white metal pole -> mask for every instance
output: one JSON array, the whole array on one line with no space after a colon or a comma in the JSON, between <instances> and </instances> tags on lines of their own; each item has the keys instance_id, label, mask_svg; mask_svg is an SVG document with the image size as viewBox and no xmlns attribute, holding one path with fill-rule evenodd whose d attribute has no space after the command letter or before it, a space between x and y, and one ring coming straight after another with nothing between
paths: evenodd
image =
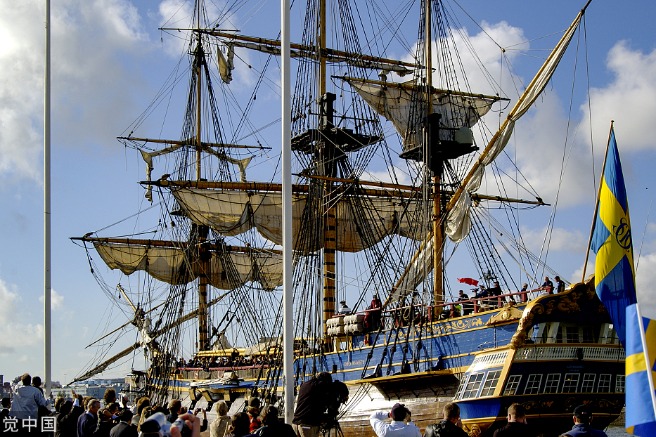
<instances>
[{"instance_id":1,"label":"white metal pole","mask_svg":"<svg viewBox=\"0 0 656 437\"><path fill-rule=\"evenodd\" d=\"M292 237L292 194L291 171L291 99L290 76L290 31L289 22L290 18L289 5L289 0L281 0L281 52L282 112L281 116L282 142L282 175L283 197L283 319L284 326L283 333L283 357L284 391L285 421L290 424L293 418L294 398L293 343L294 339L293 324L293 300Z\"/></svg>"},{"instance_id":2,"label":"white metal pole","mask_svg":"<svg viewBox=\"0 0 656 437\"><path fill-rule=\"evenodd\" d=\"M46 38L45 69L44 98L44 362L45 368L44 378L45 382L46 398L50 397L52 384L51 383L51 224L50 171L50 65L50 0L46 0L45 23Z\"/></svg>"}]
</instances>

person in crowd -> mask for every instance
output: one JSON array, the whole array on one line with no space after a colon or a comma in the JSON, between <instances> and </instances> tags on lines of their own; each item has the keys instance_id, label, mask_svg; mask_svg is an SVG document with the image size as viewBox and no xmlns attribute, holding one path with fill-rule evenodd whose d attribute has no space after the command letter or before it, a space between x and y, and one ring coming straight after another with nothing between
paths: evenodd
<instances>
[{"instance_id":1,"label":"person in crowd","mask_svg":"<svg viewBox=\"0 0 656 437\"><path fill-rule=\"evenodd\" d=\"M226 437L238 437L249 436L251 435L249 430L250 424L250 419L247 413L239 412L232 417L230 429L230 433L226 434Z\"/></svg>"},{"instance_id":2,"label":"person in crowd","mask_svg":"<svg viewBox=\"0 0 656 437\"><path fill-rule=\"evenodd\" d=\"M182 406L181 401L178 399L173 399L169 402L168 407L168 411L167 420L171 423L175 422L181 412Z\"/></svg>"},{"instance_id":3,"label":"person in crowd","mask_svg":"<svg viewBox=\"0 0 656 437\"><path fill-rule=\"evenodd\" d=\"M77 423L77 437L92 437L98 426L98 414L101 404L99 400L91 398L87 403L87 409L83 414L79 416Z\"/></svg>"},{"instance_id":4,"label":"person in crowd","mask_svg":"<svg viewBox=\"0 0 656 437\"><path fill-rule=\"evenodd\" d=\"M38 376L34 376L32 379L32 386L36 387L43 395L44 392L42 386L42 381L40 377Z\"/></svg>"},{"instance_id":5,"label":"person in crowd","mask_svg":"<svg viewBox=\"0 0 656 437\"><path fill-rule=\"evenodd\" d=\"M141 416L139 418L137 422L137 431L142 432L141 426L142 426L144 422L146 422L148 418L152 416L156 411L154 411L154 407L153 407L149 405L149 406L144 407L141 412ZM134 423L134 419L133 417L133 421Z\"/></svg>"},{"instance_id":6,"label":"person in crowd","mask_svg":"<svg viewBox=\"0 0 656 437\"><path fill-rule=\"evenodd\" d=\"M106 408L117 400L117 397L115 389L111 388L107 388L104 393L103 398L103 406Z\"/></svg>"},{"instance_id":7,"label":"person in crowd","mask_svg":"<svg viewBox=\"0 0 656 437\"><path fill-rule=\"evenodd\" d=\"M106 408L104 408L99 411L98 416L98 422L97 427L93 434L94 437L109 437L111 430L116 424L112 417L113 416L110 410Z\"/></svg>"},{"instance_id":8,"label":"person in crowd","mask_svg":"<svg viewBox=\"0 0 656 437\"><path fill-rule=\"evenodd\" d=\"M111 429L110 433L110 437L138 437L137 427L131 423L133 414L129 409L124 409L119 412L118 417L118 423Z\"/></svg>"},{"instance_id":9,"label":"person in crowd","mask_svg":"<svg viewBox=\"0 0 656 437\"><path fill-rule=\"evenodd\" d=\"M291 425L285 423L278 418L279 412L275 406L269 405L262 410L262 422L263 426L257 430L254 434L260 437L297 437Z\"/></svg>"},{"instance_id":10,"label":"person in crowd","mask_svg":"<svg viewBox=\"0 0 656 437\"><path fill-rule=\"evenodd\" d=\"M210 431L210 437L221 437L225 436L227 428L230 426L230 418L227 414L229 409L225 401L221 400L214 405L214 409L217 416L215 420L209 425Z\"/></svg>"},{"instance_id":11,"label":"person in crowd","mask_svg":"<svg viewBox=\"0 0 656 437\"><path fill-rule=\"evenodd\" d=\"M56 415L56 437L77 437L77 422L80 416L84 413L83 400L83 396L72 391L73 401L68 400L64 401Z\"/></svg>"},{"instance_id":12,"label":"person in crowd","mask_svg":"<svg viewBox=\"0 0 656 437\"><path fill-rule=\"evenodd\" d=\"M11 404L11 400L7 397L3 397L1 401L1 405L2 409L0 411L0 430L5 430L5 420L10 417L9 415Z\"/></svg>"},{"instance_id":13,"label":"person in crowd","mask_svg":"<svg viewBox=\"0 0 656 437\"><path fill-rule=\"evenodd\" d=\"M514 403L508 407L507 418L508 423L494 432L493 437L533 437L536 435L531 430L526 420L526 409L520 404Z\"/></svg>"},{"instance_id":14,"label":"person in crowd","mask_svg":"<svg viewBox=\"0 0 656 437\"><path fill-rule=\"evenodd\" d=\"M136 401L133 412L132 424L138 427L143 411L143 409L150 406L150 398L146 396L142 396Z\"/></svg>"},{"instance_id":15,"label":"person in crowd","mask_svg":"<svg viewBox=\"0 0 656 437\"><path fill-rule=\"evenodd\" d=\"M250 420L250 424L249 429L251 433L258 429L262 426L262 422L260 418L260 411L261 403L260 398L254 397L249 400L247 411L248 416L249 415Z\"/></svg>"},{"instance_id":16,"label":"person in crowd","mask_svg":"<svg viewBox=\"0 0 656 437\"><path fill-rule=\"evenodd\" d=\"M320 426L328 420L324 413L327 409L331 399L326 394L330 392L332 388L332 378L330 374L326 372L322 372L315 377L303 383L299 388L296 406L292 423L294 430L299 437L318 437L320 433Z\"/></svg>"},{"instance_id":17,"label":"person in crowd","mask_svg":"<svg viewBox=\"0 0 656 437\"><path fill-rule=\"evenodd\" d=\"M18 419L20 423L24 419L38 419L39 407L48 408L48 403L43 394L40 390L32 385L32 379L28 372L21 376L22 387L21 385L14 394L11 404L9 415Z\"/></svg>"},{"instance_id":18,"label":"person in crowd","mask_svg":"<svg viewBox=\"0 0 656 437\"><path fill-rule=\"evenodd\" d=\"M556 282L556 291L557 293L561 293L565 291L565 284L563 280L558 276L555 276L554 279Z\"/></svg>"},{"instance_id":19,"label":"person in crowd","mask_svg":"<svg viewBox=\"0 0 656 437\"><path fill-rule=\"evenodd\" d=\"M540 288L540 290L542 290L548 294L553 294L554 287L553 283L549 278L548 276L545 276L545 279L543 283Z\"/></svg>"},{"instance_id":20,"label":"person in crowd","mask_svg":"<svg viewBox=\"0 0 656 437\"><path fill-rule=\"evenodd\" d=\"M562 435L569 437L608 437L605 432L592 428L591 424L593 415L591 409L585 405L579 405L574 409L573 416L573 420L574 424L571 430Z\"/></svg>"},{"instance_id":21,"label":"person in crowd","mask_svg":"<svg viewBox=\"0 0 656 437\"><path fill-rule=\"evenodd\" d=\"M341 301L340 302L340 306L338 310L337 314L343 315L347 315L351 314L352 310L350 309L346 303L347 302L343 300Z\"/></svg>"},{"instance_id":22,"label":"person in crowd","mask_svg":"<svg viewBox=\"0 0 656 437\"><path fill-rule=\"evenodd\" d=\"M381 437L421 437L421 433L415 424L410 421L406 423L405 421L409 413L409 411L404 404L396 403L389 412L379 411L372 413L369 419L376 436ZM387 419L391 419L390 423Z\"/></svg>"},{"instance_id":23,"label":"person in crowd","mask_svg":"<svg viewBox=\"0 0 656 437\"><path fill-rule=\"evenodd\" d=\"M468 437L468 435L462 428L462 424L460 420L460 407L455 403L447 403L443 409L443 420L435 424L429 425L426 429L424 437Z\"/></svg>"}]
</instances>

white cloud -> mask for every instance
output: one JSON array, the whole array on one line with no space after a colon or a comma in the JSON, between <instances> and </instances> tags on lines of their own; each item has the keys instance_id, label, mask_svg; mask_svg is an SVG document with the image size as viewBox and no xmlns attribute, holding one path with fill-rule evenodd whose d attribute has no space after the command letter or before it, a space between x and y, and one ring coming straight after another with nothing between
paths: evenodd
<instances>
[{"instance_id":1,"label":"white cloud","mask_svg":"<svg viewBox=\"0 0 656 437\"><path fill-rule=\"evenodd\" d=\"M656 252L653 252L641 257L636 272L636 284L638 299L642 311L644 315L656 319L656 296L653 290L656 283Z\"/></svg>"},{"instance_id":2,"label":"white cloud","mask_svg":"<svg viewBox=\"0 0 656 437\"><path fill-rule=\"evenodd\" d=\"M10 285L0 279L0 309L0 319L2 322L0 325L0 356L11 354L13 359L15 353L19 352L27 347L34 345L42 341L43 337L43 325L39 324L27 323L29 311L26 311L23 307L25 304L20 297L16 286Z\"/></svg>"},{"instance_id":3,"label":"white cloud","mask_svg":"<svg viewBox=\"0 0 656 437\"><path fill-rule=\"evenodd\" d=\"M139 54L146 50L148 37L142 29L141 19L135 6L127 0L97 0L89 1L70 0L54 3L51 9L51 46L52 122L53 148L58 138L64 138L63 146L87 144L92 141L111 141L116 133L107 121L107 114L122 114L120 110L130 102L129 89L140 84L127 81L124 63L131 64L131 60L120 60L119 55ZM0 26L3 43L0 52L0 61L4 67L0 73L0 181L33 180L40 184L43 122L43 91L45 59L44 3L38 0L24 0L9 8L4 8L0 18ZM114 91L125 82L126 94Z\"/></svg>"},{"instance_id":4,"label":"white cloud","mask_svg":"<svg viewBox=\"0 0 656 437\"><path fill-rule=\"evenodd\" d=\"M53 289L51 289L51 309L53 310L57 310L62 308L63 306L64 296L58 293ZM44 301L44 297L42 294L39 298L39 301L42 305Z\"/></svg>"},{"instance_id":5,"label":"white cloud","mask_svg":"<svg viewBox=\"0 0 656 437\"><path fill-rule=\"evenodd\" d=\"M609 124L611 120L615 120L616 129L620 131L622 135L617 139L623 150L643 151L656 149L656 143L651 135L644 135L644 127L653 124L653 115L656 111L656 83L653 79L656 75L656 48L649 53L634 50L624 41L619 41L609 52L607 58L607 67L614 77L610 84L602 88L593 88L590 93L593 117L593 127L596 137L597 147L602 154L605 147ZM588 124L588 107L587 102L581 106L584 123Z\"/></svg>"}]
</instances>

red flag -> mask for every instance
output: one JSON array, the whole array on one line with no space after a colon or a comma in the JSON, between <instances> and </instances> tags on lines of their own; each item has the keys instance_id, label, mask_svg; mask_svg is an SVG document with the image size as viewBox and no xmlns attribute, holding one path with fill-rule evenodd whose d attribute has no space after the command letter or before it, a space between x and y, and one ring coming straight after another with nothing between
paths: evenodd
<instances>
[{"instance_id":1,"label":"red flag","mask_svg":"<svg viewBox=\"0 0 656 437\"><path fill-rule=\"evenodd\" d=\"M476 286L478 285L478 281L476 279L470 278L458 278L458 281L461 283L470 284L468 285Z\"/></svg>"}]
</instances>

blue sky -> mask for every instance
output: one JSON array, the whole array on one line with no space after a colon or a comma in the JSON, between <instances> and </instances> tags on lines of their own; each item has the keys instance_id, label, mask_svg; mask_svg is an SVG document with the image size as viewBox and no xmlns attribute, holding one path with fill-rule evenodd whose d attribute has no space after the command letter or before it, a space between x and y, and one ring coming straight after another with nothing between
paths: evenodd
<instances>
[{"instance_id":1,"label":"blue sky","mask_svg":"<svg viewBox=\"0 0 656 437\"><path fill-rule=\"evenodd\" d=\"M52 195L53 379L69 379L91 360L95 352L84 347L106 329L125 322L123 314L114 312L90 273L85 252L68 239L122 220L144 205L142 191L136 182L145 178L141 159L114 139L147 107L179 56L180 41L157 30L159 26L187 25L166 19L180 13L182 1L53 0ZM606 0L594 0L586 14L592 115L581 95L569 109L570 82L559 76L550 84L538 110L529 114L527 126L517 131L518 140L540 145L541 156L518 156L518 163L533 186L550 203L554 203L562 160L562 135L557 133L571 110L572 134L580 145L570 149L558 198L558 208L548 261L569 281L580 280L593 206L593 180L589 138L581 138L591 120L594 136L596 168L599 172L610 119L614 120L631 209L639 298L648 313L656 317L656 297L651 288L656 281L656 212L654 208L656 145L652 131L656 109L656 39L651 21L656 10L651 0L637 0L623 4ZM25 372L43 375L43 200L42 163L44 2L40 0L23 0L0 10L0 127L0 240L4 248L0 254L0 372L7 380ZM569 0L507 0L496 2L464 0L459 2L490 35L514 35L528 42L533 50L546 46L539 38L563 31L584 2ZM542 58L539 51L519 51L512 59L517 73L527 82ZM245 33L254 34L263 22L255 16L239 21ZM263 1L243 11L279 10ZM526 225L526 234L538 236L543 230ZM479 35L481 28L468 28L470 36ZM277 25L277 17L267 25Z\"/></svg>"}]
</instances>

